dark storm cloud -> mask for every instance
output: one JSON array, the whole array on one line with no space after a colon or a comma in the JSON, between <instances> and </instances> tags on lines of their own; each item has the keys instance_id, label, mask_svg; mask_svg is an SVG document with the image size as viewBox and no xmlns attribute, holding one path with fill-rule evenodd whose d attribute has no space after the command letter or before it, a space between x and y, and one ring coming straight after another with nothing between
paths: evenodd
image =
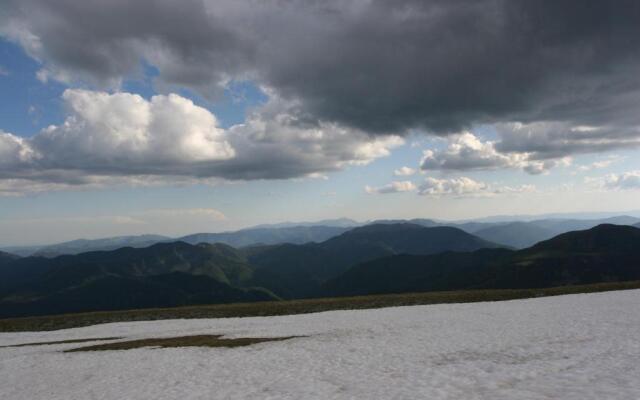
<instances>
[{"instance_id":1,"label":"dark storm cloud","mask_svg":"<svg viewBox=\"0 0 640 400\"><path fill-rule=\"evenodd\" d=\"M580 154L604 152L617 149L630 149L640 147L640 127L626 127L615 123L619 121L613 121L612 126L570 126L565 123L557 123L539 122L528 124L503 124L496 127L501 139L495 146L496 150L503 153L528 153L531 160L544 160L555 159L573 155Z\"/></svg>"},{"instance_id":2,"label":"dark storm cloud","mask_svg":"<svg viewBox=\"0 0 640 400\"><path fill-rule=\"evenodd\" d=\"M439 131L456 131L475 122L493 122L503 120L530 121L540 119L556 119L598 124L620 115L612 106L627 108L638 106L637 84L640 17L637 2L549 1L508 1L433 2L374 2L356 13L344 15L320 45L290 44L301 57L297 60L290 57L278 67L267 71L269 82L289 95L302 97L315 115L355 125L368 131L385 132L420 126Z\"/></svg>"},{"instance_id":3,"label":"dark storm cloud","mask_svg":"<svg viewBox=\"0 0 640 400\"><path fill-rule=\"evenodd\" d=\"M251 79L274 88L282 97L298 99L312 119L328 120L374 133L402 132L419 126L442 134L483 122L552 120L580 124L638 124L635 110L639 104L638 74L640 63L640 3L636 1L535 1L521 0L308 2L304 1L124 1L69 1L21 0L4 2L5 35L22 41L32 54L42 59L52 75L92 78L99 82L114 81L137 70L141 56L159 68L161 83L191 87L210 97L230 78Z\"/></svg>"},{"instance_id":4,"label":"dark storm cloud","mask_svg":"<svg viewBox=\"0 0 640 400\"><path fill-rule=\"evenodd\" d=\"M26 0L22 1L8 1L4 11L0 11L5 35L21 43L31 55L43 61L53 77L68 80L84 79L93 83L105 85L139 71L141 60L146 58L161 68L162 78L177 85L200 87L205 90L215 83L222 81L241 65L250 64L251 42L244 41L237 30L206 10L204 3L197 1L144 0L138 1L115 0L106 2L94 0L84 1L63 0L54 2Z\"/></svg>"}]
</instances>

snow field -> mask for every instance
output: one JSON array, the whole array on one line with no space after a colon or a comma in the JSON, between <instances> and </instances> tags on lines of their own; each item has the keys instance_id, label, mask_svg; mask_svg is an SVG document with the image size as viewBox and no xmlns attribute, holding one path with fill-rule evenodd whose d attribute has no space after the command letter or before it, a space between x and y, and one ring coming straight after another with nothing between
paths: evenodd
<instances>
[{"instance_id":1,"label":"snow field","mask_svg":"<svg viewBox=\"0 0 640 400\"><path fill-rule=\"evenodd\" d=\"M51 332L0 333L0 346L22 343L117 336L134 339L205 334L223 334L227 337L259 337L304 336L280 342L268 342L240 348L203 348L141 349L121 351L65 353L61 350L85 346L96 342L12 348L0 348L0 399L14 400L157 399L574 399L640 399L640 290L623 291L498 302L418 306L354 311L338 311L292 316L115 323Z\"/></svg>"}]
</instances>

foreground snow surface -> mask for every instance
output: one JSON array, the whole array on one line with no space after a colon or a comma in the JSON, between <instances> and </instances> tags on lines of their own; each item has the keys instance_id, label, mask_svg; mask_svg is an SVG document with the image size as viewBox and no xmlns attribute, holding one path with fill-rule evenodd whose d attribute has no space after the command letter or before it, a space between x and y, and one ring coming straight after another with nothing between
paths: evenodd
<instances>
[{"instance_id":1,"label":"foreground snow surface","mask_svg":"<svg viewBox=\"0 0 640 400\"><path fill-rule=\"evenodd\" d=\"M0 398L13 400L104 399L532 399L640 399L640 290L633 290L502 302L419 306L353 311L337 311L294 316L117 323L52 332L0 334L0 345L97 337L123 336L130 339L198 334L223 334L229 337L271 337L297 335L305 337L238 348L205 348L143 349L119 351L66 353L60 351L95 343L0 348Z\"/></svg>"}]
</instances>

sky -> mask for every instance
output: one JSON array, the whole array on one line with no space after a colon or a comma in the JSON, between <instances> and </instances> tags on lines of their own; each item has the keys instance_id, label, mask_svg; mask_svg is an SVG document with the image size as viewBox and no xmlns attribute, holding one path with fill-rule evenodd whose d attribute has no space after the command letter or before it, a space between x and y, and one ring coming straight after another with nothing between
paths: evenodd
<instances>
[{"instance_id":1,"label":"sky","mask_svg":"<svg viewBox=\"0 0 640 400\"><path fill-rule=\"evenodd\" d=\"M268 223L348 217L353 219L402 218L469 219L497 215L636 210L640 208L640 6L639 2L490 0L470 1L309 1L193 0L86 1L0 0L0 245L42 244L74 239L149 233L177 236L197 232L215 232Z\"/></svg>"}]
</instances>

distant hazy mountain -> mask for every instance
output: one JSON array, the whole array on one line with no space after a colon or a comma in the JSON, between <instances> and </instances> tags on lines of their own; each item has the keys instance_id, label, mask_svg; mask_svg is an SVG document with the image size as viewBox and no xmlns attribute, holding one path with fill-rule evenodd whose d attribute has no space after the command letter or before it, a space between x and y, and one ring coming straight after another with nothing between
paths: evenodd
<instances>
[{"instance_id":1,"label":"distant hazy mountain","mask_svg":"<svg viewBox=\"0 0 640 400\"><path fill-rule=\"evenodd\" d=\"M83 252L103 250L111 250L123 247L144 248L155 243L179 240L192 244L203 243L223 243L236 247L287 243L300 244L311 242L321 242L341 234L355 227L382 224L389 225L409 223L426 227L441 227L446 226L458 228L468 233L475 234L487 240L517 248L527 247L540 240L544 240L559 234L574 230L587 229L603 223L623 224L630 225L640 223L640 218L629 216L616 216L603 219L541 219L530 221L484 222L472 221L462 222L438 221L420 218L408 220L379 220L362 223L344 218L311 222L285 223L257 226L236 231L217 233L198 233L174 239L159 235L126 236L91 240L82 239L46 246L21 246L5 247L0 250L24 257L34 255L49 257L67 254L79 254Z\"/></svg>"},{"instance_id":2,"label":"distant hazy mountain","mask_svg":"<svg viewBox=\"0 0 640 400\"><path fill-rule=\"evenodd\" d=\"M519 249L529 247L538 242L549 239L560 234L572 231L589 229L596 226L604 224L631 225L640 222L639 218L628 216L618 216L602 219L547 219L522 222L498 223L486 228L472 232L481 238L513 247Z\"/></svg>"},{"instance_id":3,"label":"distant hazy mountain","mask_svg":"<svg viewBox=\"0 0 640 400\"><path fill-rule=\"evenodd\" d=\"M496 222L530 221L548 219L560 220L561 219L566 220L568 219L573 220L577 219L586 220L601 220L616 217L622 214L640 218L640 209L622 213L620 212L580 212L558 213L551 213L532 215L523 214L515 215L501 215L478 218L471 221L479 222L498 223Z\"/></svg>"},{"instance_id":4,"label":"distant hazy mountain","mask_svg":"<svg viewBox=\"0 0 640 400\"><path fill-rule=\"evenodd\" d=\"M84 252L113 250L124 247L144 248L160 242L181 241L192 244L205 243L222 243L237 247L241 247L262 244L294 243L299 244L310 242L320 242L342 233L350 229L349 225L355 221L344 219L320 221L336 225L316 225L316 223L302 223L306 225L287 226L288 224L265 225L236 231L217 233L201 233L188 235L180 238L174 239L165 236L157 235L124 236L90 240L82 239L44 246L20 246L8 247L4 249L8 252L17 254L21 256L39 256L51 258L61 255L70 255L79 254Z\"/></svg>"},{"instance_id":5,"label":"distant hazy mountain","mask_svg":"<svg viewBox=\"0 0 640 400\"><path fill-rule=\"evenodd\" d=\"M539 226L533 223L523 222L513 222L509 223L501 224L478 230L474 234L484 239L516 248L524 248L529 247L540 241L549 239L556 235L556 231Z\"/></svg>"},{"instance_id":6,"label":"distant hazy mountain","mask_svg":"<svg viewBox=\"0 0 640 400\"><path fill-rule=\"evenodd\" d=\"M350 295L380 293L396 293L418 291L447 290L490 288L533 288L615 281L640 280L640 229L630 226L600 225L588 230L565 233L524 250L486 249L468 253L454 253L450 252L423 256L400 255L382 258L356 265L343 274L325 284L326 294L339 295Z\"/></svg>"},{"instance_id":7,"label":"distant hazy mountain","mask_svg":"<svg viewBox=\"0 0 640 400\"><path fill-rule=\"evenodd\" d=\"M71 255L94 251L104 251L113 250L124 247L131 247L138 248L147 247L159 242L171 239L160 235L141 235L137 236L123 236L89 240L87 239L80 239L41 247L32 255L51 258L61 255Z\"/></svg>"},{"instance_id":8,"label":"distant hazy mountain","mask_svg":"<svg viewBox=\"0 0 640 400\"><path fill-rule=\"evenodd\" d=\"M374 220L367 223L366 225L379 225L386 224L384 225L397 224L412 224L419 225L425 227L433 227L440 226L444 225L431 219L417 218L407 220L401 219L390 219Z\"/></svg>"},{"instance_id":9,"label":"distant hazy mountain","mask_svg":"<svg viewBox=\"0 0 640 400\"><path fill-rule=\"evenodd\" d=\"M640 218L629 216L617 216L600 219L544 219L531 221L530 223L535 225L555 232L558 234L572 231L589 229L598 225L605 224L628 225L632 225L640 222Z\"/></svg>"},{"instance_id":10,"label":"distant hazy mountain","mask_svg":"<svg viewBox=\"0 0 640 400\"><path fill-rule=\"evenodd\" d=\"M124 248L113 251L103 251L64 256L51 259L36 257L22 258L0 268L0 316L12 316L129 308L158 307L205 303L219 303L276 299L268 291L261 289L241 288L243 282L250 280L253 272L240 253L225 244L195 246L180 242L157 244L144 249Z\"/></svg>"},{"instance_id":11,"label":"distant hazy mountain","mask_svg":"<svg viewBox=\"0 0 640 400\"><path fill-rule=\"evenodd\" d=\"M294 226L292 227L266 228L251 228L233 232L213 233L202 233L190 235L179 238L179 240L190 244L207 243L222 243L237 247L241 247L257 245L269 245L285 243L301 244L311 242L321 242L340 234L351 228L332 226Z\"/></svg>"},{"instance_id":12,"label":"distant hazy mountain","mask_svg":"<svg viewBox=\"0 0 640 400\"><path fill-rule=\"evenodd\" d=\"M368 223L366 225L377 224L397 224L408 223L420 225L426 227L454 227L462 230L468 233L474 234L478 231L489 228L499 226L506 224L505 222L480 222L470 221L466 222L448 221L437 221L429 219L423 219L417 218L419 219L401 220L403 219L381 220L375 220Z\"/></svg>"},{"instance_id":13,"label":"distant hazy mountain","mask_svg":"<svg viewBox=\"0 0 640 400\"><path fill-rule=\"evenodd\" d=\"M441 222L440 224L443 226L451 226L456 227L465 231L466 232L474 234L479 231L485 229L504 225L511 222L497 222L493 223L485 222L473 222L457 223L453 223Z\"/></svg>"},{"instance_id":14,"label":"distant hazy mountain","mask_svg":"<svg viewBox=\"0 0 640 400\"><path fill-rule=\"evenodd\" d=\"M408 223L400 224L383 224L369 225L353 229L343 234L330 239L322 243L320 247L339 255L349 261L354 260L360 260L364 257L373 258L375 253L398 254L430 254L445 251L470 251L482 248L500 247L501 246L467 233L460 229L447 226L429 227Z\"/></svg>"},{"instance_id":15,"label":"distant hazy mountain","mask_svg":"<svg viewBox=\"0 0 640 400\"><path fill-rule=\"evenodd\" d=\"M25 257L33 255L37 251L43 246L3 246L0 250L10 254L13 254L21 257Z\"/></svg>"},{"instance_id":16,"label":"distant hazy mountain","mask_svg":"<svg viewBox=\"0 0 640 400\"><path fill-rule=\"evenodd\" d=\"M337 218L335 219L327 219L318 221L308 222L288 222L272 224L263 224L251 227L246 229L271 228L280 228L301 227L318 226L341 227L346 228L355 227L363 224L359 222L348 218Z\"/></svg>"}]
</instances>

